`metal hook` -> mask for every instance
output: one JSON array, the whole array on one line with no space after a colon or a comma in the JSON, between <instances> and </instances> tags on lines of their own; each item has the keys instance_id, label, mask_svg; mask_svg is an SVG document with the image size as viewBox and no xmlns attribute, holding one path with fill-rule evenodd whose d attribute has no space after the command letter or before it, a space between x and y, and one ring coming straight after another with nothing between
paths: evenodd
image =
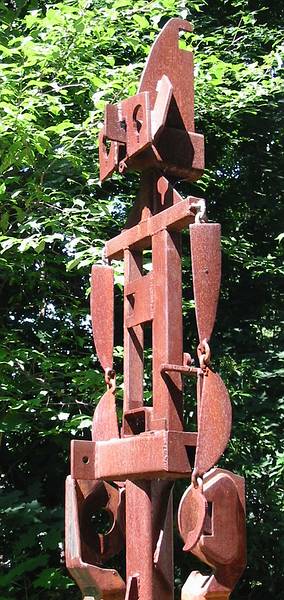
<instances>
[{"instance_id":1,"label":"metal hook","mask_svg":"<svg viewBox=\"0 0 284 600\"><path fill-rule=\"evenodd\" d=\"M206 203L204 199L200 199L196 204L192 205L193 206L197 209L195 217L195 222L196 224L200 224L206 221L207 221L206 212Z\"/></svg>"},{"instance_id":2,"label":"metal hook","mask_svg":"<svg viewBox=\"0 0 284 600\"><path fill-rule=\"evenodd\" d=\"M105 371L105 380L108 390L115 392L116 386L116 374L115 370L110 368L106 368Z\"/></svg>"},{"instance_id":3,"label":"metal hook","mask_svg":"<svg viewBox=\"0 0 284 600\"><path fill-rule=\"evenodd\" d=\"M200 367L205 373L206 369L210 366L211 352L210 347L206 338L198 345L197 352L198 356L200 365Z\"/></svg>"},{"instance_id":4,"label":"metal hook","mask_svg":"<svg viewBox=\"0 0 284 600\"><path fill-rule=\"evenodd\" d=\"M196 468L195 467L192 473L191 480L192 484L196 490L198 488L200 491L202 495L203 491L203 477L199 475L198 469Z\"/></svg>"},{"instance_id":5,"label":"metal hook","mask_svg":"<svg viewBox=\"0 0 284 600\"><path fill-rule=\"evenodd\" d=\"M105 245L102 249L101 254L101 258L103 265L109 265L109 261L106 257L105 252Z\"/></svg>"}]
</instances>

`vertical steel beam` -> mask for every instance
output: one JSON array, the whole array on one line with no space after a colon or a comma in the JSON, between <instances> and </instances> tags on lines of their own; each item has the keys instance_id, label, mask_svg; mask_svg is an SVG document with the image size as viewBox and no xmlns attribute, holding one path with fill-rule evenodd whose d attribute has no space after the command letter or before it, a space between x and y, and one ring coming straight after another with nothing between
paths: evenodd
<instances>
[{"instance_id":1,"label":"vertical steel beam","mask_svg":"<svg viewBox=\"0 0 284 600\"><path fill-rule=\"evenodd\" d=\"M152 497L153 547L154 566L153 577L153 598L160 600L173 600L174 588L173 534L173 512L172 481L151 481Z\"/></svg>"},{"instance_id":2,"label":"vertical steel beam","mask_svg":"<svg viewBox=\"0 0 284 600\"><path fill-rule=\"evenodd\" d=\"M131 481L127 480L126 485L126 566L127 584L132 577L139 576L138 584L139 590L139 600L151 600L153 597L153 560L152 521L151 481Z\"/></svg>"},{"instance_id":3,"label":"vertical steel beam","mask_svg":"<svg viewBox=\"0 0 284 600\"><path fill-rule=\"evenodd\" d=\"M143 381L144 359L143 355L144 347L144 337L143 326L139 325L129 328L125 325L130 314L130 305L126 294L124 297L124 412L136 408L143 406ZM124 288L125 290L127 283L142 275L143 261L142 252L131 251L129 248L124 251Z\"/></svg>"},{"instance_id":4,"label":"vertical steel beam","mask_svg":"<svg viewBox=\"0 0 284 600\"><path fill-rule=\"evenodd\" d=\"M181 261L181 234L176 232L170 232L165 229L152 236L152 252L153 274L155 284L154 289L153 349L153 419L158 429L158 420L161 424L160 428L166 428L170 430L183 430L182 403L182 381L180 373L161 374L161 363L182 364L183 351L182 320L182 284Z\"/></svg>"}]
</instances>

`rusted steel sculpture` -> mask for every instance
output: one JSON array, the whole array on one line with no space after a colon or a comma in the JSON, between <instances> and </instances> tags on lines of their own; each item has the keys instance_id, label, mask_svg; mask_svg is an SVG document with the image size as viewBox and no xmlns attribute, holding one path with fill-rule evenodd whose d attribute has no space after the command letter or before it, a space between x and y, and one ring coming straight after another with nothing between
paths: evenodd
<instances>
[{"instance_id":1,"label":"rusted steel sculpture","mask_svg":"<svg viewBox=\"0 0 284 600\"><path fill-rule=\"evenodd\" d=\"M220 376L212 369L210 359L210 340L216 316L221 274L220 225L206 222L204 200L194 197L182 198L166 178L195 181L202 175L204 164L204 136L194 133L193 82L193 54L179 48L179 31L192 31L189 22L173 18L164 27L154 44L144 70L137 95L114 105L107 105L104 127L100 134L100 169L102 182L115 171L137 170L142 172L140 189L124 230L105 244L105 264L93 266L92 274L91 309L94 340L98 357L104 371L107 389L94 412L91 441L73 441L71 447L71 473L66 482L66 564L86 599L127 600L170 600L173 596L173 536L172 489L176 478L191 478L191 483L181 499L178 515L178 524L186 552L191 552L212 568L212 574L204 576L197 571L190 574L182 589L182 600L227 599L244 569L245 561L245 507L243 478L214 466L227 446L231 428L231 405L227 390ZM113 259L124 259L124 400L122 428L118 426L115 398L115 372L113 367L114 297ZM197 350L200 365L195 368L189 354L183 352L181 243L181 231L189 227L195 306L199 342ZM197 382L197 433L183 431L183 378L187 376L195 377ZM144 330L152 324L153 383L152 406L145 405L143 398L143 372ZM108 560L120 552L124 546L126 550L126 578L106 566ZM97 533L92 518L101 511L106 511L113 519L108 533ZM152 270L145 274L143 270L143 251L152 249Z\"/></svg>"}]
</instances>

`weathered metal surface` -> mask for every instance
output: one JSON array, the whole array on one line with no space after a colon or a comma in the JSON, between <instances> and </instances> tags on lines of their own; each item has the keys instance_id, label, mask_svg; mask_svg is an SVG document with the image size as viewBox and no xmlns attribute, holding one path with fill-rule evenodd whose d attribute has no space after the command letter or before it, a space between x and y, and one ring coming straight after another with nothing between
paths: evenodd
<instances>
[{"instance_id":1,"label":"weathered metal surface","mask_svg":"<svg viewBox=\"0 0 284 600\"><path fill-rule=\"evenodd\" d=\"M117 488L115 486L103 481L97 481L92 485L92 489L86 496L80 507L80 529L83 542L92 548L93 557L97 563L101 563L118 554L122 549L124 545L125 529L125 490L123 487ZM100 520L103 514L109 518L109 529L103 533L97 531L100 527Z\"/></svg>"},{"instance_id":2,"label":"weathered metal surface","mask_svg":"<svg viewBox=\"0 0 284 600\"><path fill-rule=\"evenodd\" d=\"M226 447L230 437L232 418L232 411L229 396L226 388L222 380L218 374L208 369L203 381L199 413L197 442L194 467L197 475L202 475L216 464Z\"/></svg>"},{"instance_id":3,"label":"weathered metal surface","mask_svg":"<svg viewBox=\"0 0 284 600\"><path fill-rule=\"evenodd\" d=\"M105 244L105 256L109 259L119 259L123 257L123 250L128 248L137 249L147 249L151 244L151 239L162 230L174 231L178 232L185 228L188 224L193 223L195 219L195 211L193 210L199 199L193 197L189 197L149 218L130 229L125 230L120 234Z\"/></svg>"},{"instance_id":4,"label":"weathered metal surface","mask_svg":"<svg viewBox=\"0 0 284 600\"><path fill-rule=\"evenodd\" d=\"M171 19L161 32L153 46L144 70L137 94L113 106L107 105L105 113L105 122L102 136L100 140L100 167L102 180L111 175L115 169L122 173L127 169L142 171L146 169L156 169L165 170L172 175L193 181L201 177L204 167L204 136L194 133L193 80L193 57L191 52L179 48L179 36L181 31L191 31L191 25L181 19ZM111 140L109 157L106 150L106 140Z\"/></svg>"},{"instance_id":5,"label":"weathered metal surface","mask_svg":"<svg viewBox=\"0 0 284 600\"><path fill-rule=\"evenodd\" d=\"M206 516L201 534L191 550L199 559L208 564L215 570L210 578L195 573L191 574L184 587L181 598L192 600L196 598L211 598L216 599L229 597L230 592L243 571L245 564L245 512L244 479L227 471L219 469L215 469L204 477L203 486L203 494L207 503ZM198 506L193 502L187 502L185 514L180 530L183 540L187 540L186 516L188 519L188 532L192 526L192 523L196 522L199 511L203 512L203 506L200 495L196 497Z\"/></svg>"},{"instance_id":6,"label":"weathered metal surface","mask_svg":"<svg viewBox=\"0 0 284 600\"><path fill-rule=\"evenodd\" d=\"M138 575L130 575L127 579L127 584L126 591L125 600L138 600L139 598L140 586L140 579Z\"/></svg>"},{"instance_id":7,"label":"weathered metal surface","mask_svg":"<svg viewBox=\"0 0 284 600\"><path fill-rule=\"evenodd\" d=\"M231 588L227 588L219 584L216 580L214 576L203 575L197 571L193 571L188 578L185 583L182 589L181 594L181 600L228 600L231 594Z\"/></svg>"},{"instance_id":8,"label":"weathered metal surface","mask_svg":"<svg viewBox=\"0 0 284 600\"><path fill-rule=\"evenodd\" d=\"M122 142L127 143L127 160L132 159L138 154L146 150L153 141L151 131L151 119L149 103L149 94L145 92L136 95L121 102L117 105L107 105L105 115L105 126L104 133L107 139L117 142Z\"/></svg>"},{"instance_id":9,"label":"weathered metal surface","mask_svg":"<svg viewBox=\"0 0 284 600\"><path fill-rule=\"evenodd\" d=\"M220 244L221 228L219 224L211 223L201 223L199 224L190 225L190 240L193 282L195 305L195 311L200 343L205 339L210 340L215 321L220 289L221 275L221 249Z\"/></svg>"},{"instance_id":10,"label":"weathered metal surface","mask_svg":"<svg viewBox=\"0 0 284 600\"><path fill-rule=\"evenodd\" d=\"M187 448L193 447L196 442L196 433L167 431L163 429L159 431L152 431L136 435L128 436L120 440L112 440L108 442L100 442L96 444L95 469L95 478L100 479L113 480L166 478L172 479L189 476L192 468L188 455Z\"/></svg>"},{"instance_id":11,"label":"weathered metal surface","mask_svg":"<svg viewBox=\"0 0 284 600\"><path fill-rule=\"evenodd\" d=\"M186 51L179 48L179 35L181 31L192 32L192 25L188 22L178 18L169 20L156 39L152 47L142 74L139 86L139 92L143 92L148 91L150 96L150 108L153 109L155 104L157 83L165 74L173 86L173 93L178 110L175 122L172 126L179 126L181 120L186 131L194 131L194 98L193 75L193 57L192 52Z\"/></svg>"},{"instance_id":12,"label":"weathered metal surface","mask_svg":"<svg viewBox=\"0 0 284 600\"><path fill-rule=\"evenodd\" d=\"M142 324L152 320L154 315L153 281L153 276L151 272L146 275L138 278L127 283L124 288L125 292L125 300L129 306L129 312L125 323L127 328L135 327L133 326Z\"/></svg>"},{"instance_id":13,"label":"weathered metal surface","mask_svg":"<svg viewBox=\"0 0 284 600\"><path fill-rule=\"evenodd\" d=\"M99 137L100 176L102 181L116 171L123 175L128 169L142 172L140 188L123 231L105 244L104 255L107 260L120 259L124 260L123 331L123 399L122 426L119 432L115 395L116 377L113 367L114 309L114 285L111 265L94 266L92 272L91 309L93 333L97 354L105 373L107 389L94 411L91 441L75 440L71 443L71 475L66 482L66 564L81 590L85 600L173 600L173 524L172 489L176 478L191 478L192 482L181 499L178 519L185 552L191 552L213 569L211 577L192 572L182 588L182 600L227 600L243 569L245 561L244 494L244 479L219 469L210 470L226 448L231 428L231 406L227 390L220 376L212 370L209 341L213 331L219 295L221 271L220 225L205 223L205 200L193 197L183 198L165 176L193 181L201 176L204 165L204 138L194 130L193 83L193 54L179 47L179 33L191 31L191 25L180 19L170 19L154 44L142 75L138 93L116 104L106 106L104 126ZM183 347L184 340L182 306L182 254L181 231L189 226L195 307L199 341L197 352L199 367ZM184 432L183 376L197 378L197 432ZM144 400L144 356L146 344L152 346L152 396ZM126 580L115 570L102 567L123 548L126 555ZM100 516L107 513L111 518L108 531L96 530Z\"/></svg>"},{"instance_id":14,"label":"weathered metal surface","mask_svg":"<svg viewBox=\"0 0 284 600\"><path fill-rule=\"evenodd\" d=\"M139 600L147 600L152 597L153 583L152 552L152 513L151 490L151 482L140 480L135 482L129 481L126 482L126 570L127 580L138 575L139 595ZM133 516L136 512L139 505L140 517L133 521Z\"/></svg>"},{"instance_id":15,"label":"weathered metal surface","mask_svg":"<svg viewBox=\"0 0 284 600\"><path fill-rule=\"evenodd\" d=\"M107 140L103 131L99 132L99 154L100 174L100 178L102 182L110 176L111 176L118 166L119 158L119 144L116 142L111 142L107 148Z\"/></svg>"},{"instance_id":16,"label":"weathered metal surface","mask_svg":"<svg viewBox=\"0 0 284 600\"><path fill-rule=\"evenodd\" d=\"M112 369L113 363L113 349L114 327L114 279L112 267L107 265L95 265L92 267L91 282L91 316L94 342L99 360L104 370L108 368Z\"/></svg>"},{"instance_id":17,"label":"weathered metal surface","mask_svg":"<svg viewBox=\"0 0 284 600\"><path fill-rule=\"evenodd\" d=\"M97 479L94 472L95 452L95 443L90 441L80 440L72 440L71 443L70 453L71 463L71 475L74 480L92 480Z\"/></svg>"},{"instance_id":18,"label":"weathered metal surface","mask_svg":"<svg viewBox=\"0 0 284 600\"><path fill-rule=\"evenodd\" d=\"M100 400L94 412L92 423L92 438L93 442L107 440L115 438L119 438L119 432L116 408L115 397L114 393L110 388Z\"/></svg>"},{"instance_id":19,"label":"weathered metal surface","mask_svg":"<svg viewBox=\"0 0 284 600\"><path fill-rule=\"evenodd\" d=\"M153 481L151 484L152 510L153 534L153 540L154 586L154 597L161 597L167 599L171 599L173 594L173 571L174 567L173 560L173 530L172 525L173 503L173 481Z\"/></svg>"},{"instance_id":20,"label":"weathered metal surface","mask_svg":"<svg viewBox=\"0 0 284 600\"><path fill-rule=\"evenodd\" d=\"M73 440L71 446L71 474L74 479L91 480L99 479L113 481L129 479L139 479L142 475L144 479L151 479L160 478L175 479L181 477L189 477L192 467L189 450L195 448L197 436L196 432L168 431L164 429L152 430L139 434L127 435L123 438L93 443L88 441L78 440Z\"/></svg>"},{"instance_id":21,"label":"weathered metal surface","mask_svg":"<svg viewBox=\"0 0 284 600\"><path fill-rule=\"evenodd\" d=\"M185 543L183 550L189 552L197 543L203 531L207 512L208 510L208 505L202 489L198 486L196 489L192 484L184 493L179 505L178 514L178 524L180 533Z\"/></svg>"},{"instance_id":22,"label":"weathered metal surface","mask_svg":"<svg viewBox=\"0 0 284 600\"><path fill-rule=\"evenodd\" d=\"M124 394L123 405L124 413L132 409L143 407L143 390L144 358L144 330L141 324L128 328L126 323L131 313L132 308L128 300L124 297ZM125 288L129 282L135 280L142 275L143 267L143 257L141 252L132 252L127 248L124 253L124 283Z\"/></svg>"},{"instance_id":23,"label":"weathered metal surface","mask_svg":"<svg viewBox=\"0 0 284 600\"><path fill-rule=\"evenodd\" d=\"M173 87L171 82L167 76L163 75L158 81L156 88L157 93L154 106L151 115L151 131L153 139L157 139L159 135L165 126L173 94Z\"/></svg>"},{"instance_id":24,"label":"weathered metal surface","mask_svg":"<svg viewBox=\"0 0 284 600\"><path fill-rule=\"evenodd\" d=\"M106 569L96 564L97 556L94 551L93 547L83 541L82 532L80 525L80 518L85 496L84 489L79 482L73 479L69 476L66 481L65 528L65 554L66 566L82 592L83 596L99 597L104 600L120 600L124 599L125 591L125 583L117 571L113 569Z\"/></svg>"},{"instance_id":25,"label":"weathered metal surface","mask_svg":"<svg viewBox=\"0 0 284 600\"><path fill-rule=\"evenodd\" d=\"M172 85L172 96L168 108L168 114L164 129L160 134L157 150L168 171L172 171L175 175L194 180L200 177L204 168L204 137L194 133L194 112L193 53L179 48L179 39L181 31L192 32L192 24L178 18L170 20L160 33L153 45L140 80L139 92L148 91L150 100L150 109L154 109L160 82L165 75Z\"/></svg>"},{"instance_id":26,"label":"weathered metal surface","mask_svg":"<svg viewBox=\"0 0 284 600\"><path fill-rule=\"evenodd\" d=\"M153 394L153 418L158 421L165 418L165 429L177 431L183 431L183 413L182 382L181 373L173 373L161 374L161 363L171 363L182 364L183 354L182 313L181 309L182 299L181 245L181 234L162 230L152 237L153 271L155 279L154 301L155 305L155 316L152 327L153 339ZM176 207L181 206L177 203Z\"/></svg>"}]
</instances>

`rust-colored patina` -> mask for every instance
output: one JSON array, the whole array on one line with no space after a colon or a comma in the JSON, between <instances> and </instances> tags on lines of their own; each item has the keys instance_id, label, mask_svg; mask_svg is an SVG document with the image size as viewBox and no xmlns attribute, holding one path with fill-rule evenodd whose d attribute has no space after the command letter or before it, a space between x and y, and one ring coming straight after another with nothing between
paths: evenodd
<instances>
[{"instance_id":1,"label":"rust-colored patina","mask_svg":"<svg viewBox=\"0 0 284 600\"><path fill-rule=\"evenodd\" d=\"M221 274L220 225L207 222L204 199L192 197L183 198L173 187L173 179L198 180L204 168L204 137L194 132L193 71L193 53L179 48L179 32L192 30L191 25L180 19L170 19L155 41L143 72L137 94L116 104L106 106L104 126L99 137L100 176L103 181L115 171L122 174L127 170L141 171L141 185L124 230L105 244L104 263L93 267L91 282L91 311L93 334L97 355L105 374L106 390L94 411L91 441L73 441L71 445L71 474L66 481L66 565L81 590L85 600L173 600L173 514L172 491L176 478L190 479L191 483L180 501L178 522L185 552L191 552L213 569L210 576L192 571L182 589L182 600L227 600L245 566L245 507L243 478L215 467L229 440L232 420L230 398L220 375L212 369L210 343L217 311ZM111 260L124 260L124 384L122 426L118 425L116 402L116 381L113 366L114 320L114 280ZM182 233L185 229L189 233L196 318L198 335L198 367L183 347L182 297ZM183 410L183 380L185 376L195 377L197 384L197 432L184 431ZM144 346L152 328L152 406L144 403ZM126 558L126 575L121 574L108 563L124 549ZM145 251L152 251L152 263L145 269ZM109 516L110 524L102 528L102 514Z\"/></svg>"}]
</instances>

